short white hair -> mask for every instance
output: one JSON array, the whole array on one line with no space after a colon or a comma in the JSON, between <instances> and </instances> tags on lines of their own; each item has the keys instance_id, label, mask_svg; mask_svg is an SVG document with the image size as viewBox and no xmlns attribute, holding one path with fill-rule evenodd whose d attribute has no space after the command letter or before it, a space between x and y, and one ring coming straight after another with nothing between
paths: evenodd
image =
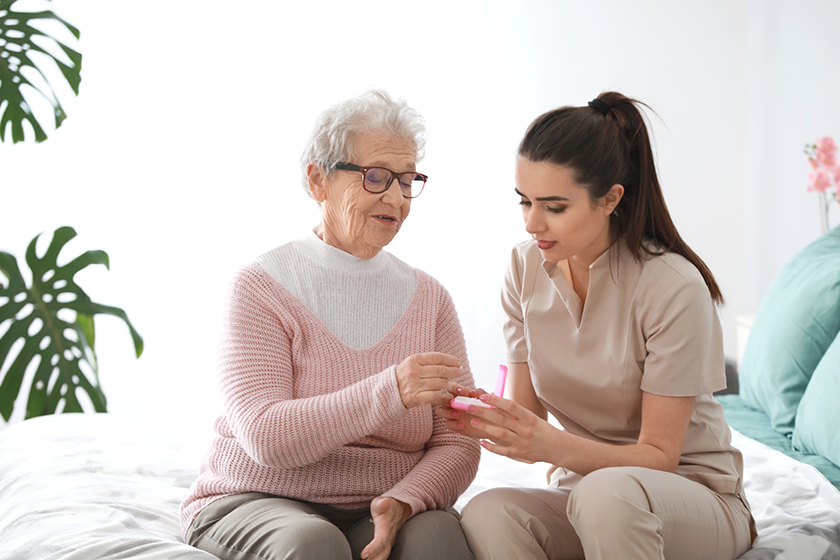
<instances>
[{"instance_id":1,"label":"short white hair","mask_svg":"<svg viewBox=\"0 0 840 560\"><path fill-rule=\"evenodd\" d=\"M332 106L321 113L318 117L313 131L301 157L301 164L303 175L303 186L308 195L312 197L308 184L307 169L310 163L318 163L324 170L329 178L335 173L334 164L339 161L352 162L355 156L354 146L358 137L367 133L381 133L396 139L407 139L414 143L417 162L423 158L426 139L425 122L421 115L400 98L394 98L382 89L372 89L362 94Z\"/></svg>"}]
</instances>

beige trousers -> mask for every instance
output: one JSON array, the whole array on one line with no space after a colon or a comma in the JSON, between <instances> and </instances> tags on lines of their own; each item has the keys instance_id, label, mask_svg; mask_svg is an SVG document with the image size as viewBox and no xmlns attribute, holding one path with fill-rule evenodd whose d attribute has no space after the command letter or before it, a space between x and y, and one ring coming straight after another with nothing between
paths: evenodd
<instances>
[{"instance_id":1,"label":"beige trousers","mask_svg":"<svg viewBox=\"0 0 840 560\"><path fill-rule=\"evenodd\" d=\"M462 510L462 526L476 560L538 559L543 560L644 560L733 560L749 549L752 541L752 517L747 507L736 495L718 494L702 485L675 474L635 467L617 467L598 470L585 477L573 474L560 479L559 486L544 489L504 488L491 489L474 497Z\"/></svg>"},{"instance_id":2,"label":"beige trousers","mask_svg":"<svg viewBox=\"0 0 840 560\"><path fill-rule=\"evenodd\" d=\"M361 552L373 539L374 529L369 510L342 510L326 505L298 501L256 492L233 495L219 499L206 506L194 520L187 532L186 543L226 560L359 560ZM398 532L389 560L473 560L455 511L429 510L411 517Z\"/></svg>"}]
</instances>

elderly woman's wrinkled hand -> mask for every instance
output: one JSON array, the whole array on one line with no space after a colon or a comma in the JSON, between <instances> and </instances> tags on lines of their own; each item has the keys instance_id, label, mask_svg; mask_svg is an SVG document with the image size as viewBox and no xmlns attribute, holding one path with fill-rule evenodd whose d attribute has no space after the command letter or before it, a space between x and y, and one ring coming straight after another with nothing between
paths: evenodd
<instances>
[{"instance_id":1,"label":"elderly woman's wrinkled hand","mask_svg":"<svg viewBox=\"0 0 840 560\"><path fill-rule=\"evenodd\" d=\"M427 353L411 355L396 367L396 377L403 405L408 409L427 404L442 406L447 406L452 397L450 393L444 392L459 387L453 380L463 375L458 358L447 354L432 352Z\"/></svg>"},{"instance_id":2,"label":"elderly woman's wrinkled hand","mask_svg":"<svg viewBox=\"0 0 840 560\"><path fill-rule=\"evenodd\" d=\"M361 553L361 558L368 560L387 560L399 530L411 515L411 509L408 505L393 498L379 497L371 502L371 519L374 524L374 538Z\"/></svg>"}]
</instances>

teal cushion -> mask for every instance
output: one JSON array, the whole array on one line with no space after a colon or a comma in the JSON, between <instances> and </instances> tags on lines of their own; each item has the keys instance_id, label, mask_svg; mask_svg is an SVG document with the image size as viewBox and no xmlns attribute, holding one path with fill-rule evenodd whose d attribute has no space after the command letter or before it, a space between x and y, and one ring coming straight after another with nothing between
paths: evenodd
<instances>
[{"instance_id":1,"label":"teal cushion","mask_svg":"<svg viewBox=\"0 0 840 560\"><path fill-rule=\"evenodd\" d=\"M817 239L794 256L782 269L772 283L757 314L746 344L741 368L739 372L739 391L746 405L767 413L774 429L788 436L793 433L796 412L809 380L824 354L840 330L840 225Z\"/></svg>"},{"instance_id":2,"label":"teal cushion","mask_svg":"<svg viewBox=\"0 0 840 560\"><path fill-rule=\"evenodd\" d=\"M797 450L821 455L840 466L840 336L838 336L829 348L818 365L806 389L798 407L793 435L793 447Z\"/></svg>"},{"instance_id":3,"label":"teal cushion","mask_svg":"<svg viewBox=\"0 0 840 560\"><path fill-rule=\"evenodd\" d=\"M836 487L840 490L840 467L820 455L798 451L793 448L791 439L783 435L771 428L769 418L765 413L755 410L744 405L740 396L736 394L716 395L717 400L721 403L726 421L734 429L746 436L756 440L801 462L811 465L816 468Z\"/></svg>"}]
</instances>

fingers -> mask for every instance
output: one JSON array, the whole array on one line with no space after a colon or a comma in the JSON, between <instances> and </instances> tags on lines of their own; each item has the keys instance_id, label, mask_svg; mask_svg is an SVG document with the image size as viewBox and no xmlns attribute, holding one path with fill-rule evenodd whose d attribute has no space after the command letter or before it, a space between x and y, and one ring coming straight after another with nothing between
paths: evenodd
<instances>
[{"instance_id":1,"label":"fingers","mask_svg":"<svg viewBox=\"0 0 840 560\"><path fill-rule=\"evenodd\" d=\"M419 376L426 378L439 378L449 380L461 377L464 374L460 368L461 364L460 360L454 356L442 353L432 352L412 355L405 359L401 365L406 365L413 366L413 371L416 371Z\"/></svg>"},{"instance_id":2,"label":"fingers","mask_svg":"<svg viewBox=\"0 0 840 560\"><path fill-rule=\"evenodd\" d=\"M460 368L460 360L450 355L439 353L427 353L423 354L415 354L407 357L397 366L397 370L407 373L411 373L422 378L439 378L447 380L461 377L464 374Z\"/></svg>"},{"instance_id":3,"label":"fingers","mask_svg":"<svg viewBox=\"0 0 840 560\"><path fill-rule=\"evenodd\" d=\"M388 539L386 534L375 524L374 537L370 543L363 549L360 555L363 560L372 560L387 559L390 554L391 544Z\"/></svg>"},{"instance_id":4,"label":"fingers","mask_svg":"<svg viewBox=\"0 0 840 560\"><path fill-rule=\"evenodd\" d=\"M390 546L385 547L384 539L375 536L373 540L363 549L360 556L364 560L386 560L390 554Z\"/></svg>"},{"instance_id":5,"label":"fingers","mask_svg":"<svg viewBox=\"0 0 840 560\"><path fill-rule=\"evenodd\" d=\"M517 434L518 422L516 411L524 409L512 401L490 394L484 393L477 398L494 408L487 408L470 405L466 411L466 415L458 420L469 424L472 429L470 433L481 433L483 438L490 439L497 444L507 447L511 445L507 441Z\"/></svg>"},{"instance_id":6,"label":"fingers","mask_svg":"<svg viewBox=\"0 0 840 560\"><path fill-rule=\"evenodd\" d=\"M518 457L513 454L513 449L509 442L506 446L502 443L494 443L486 438L479 441L479 442L482 447L495 454L503 456L525 464L534 464L536 461Z\"/></svg>"},{"instance_id":7,"label":"fingers","mask_svg":"<svg viewBox=\"0 0 840 560\"><path fill-rule=\"evenodd\" d=\"M445 389L459 387L450 380L463 376L459 358L446 354L433 352L433 353L416 354L408 357L396 367L396 376L401 398L405 407L410 409L420 405L432 404L441 406L447 404L447 395L443 394Z\"/></svg>"},{"instance_id":8,"label":"fingers","mask_svg":"<svg viewBox=\"0 0 840 560\"><path fill-rule=\"evenodd\" d=\"M424 353L413 355L412 357L416 358L420 365L429 366L439 365L447 367L451 367L460 368L460 360L454 356L448 354L437 352L430 352L428 353Z\"/></svg>"},{"instance_id":9,"label":"fingers","mask_svg":"<svg viewBox=\"0 0 840 560\"><path fill-rule=\"evenodd\" d=\"M447 405L445 406L436 407L434 411L435 415L446 420L457 420L461 419L463 414L462 411L455 409Z\"/></svg>"},{"instance_id":10,"label":"fingers","mask_svg":"<svg viewBox=\"0 0 840 560\"><path fill-rule=\"evenodd\" d=\"M371 502L371 514L374 525L374 536L372 540L361 552L361 558L365 560L386 560L390 554L397 532L409 513L404 512L408 506L391 498L379 497Z\"/></svg>"},{"instance_id":11,"label":"fingers","mask_svg":"<svg viewBox=\"0 0 840 560\"><path fill-rule=\"evenodd\" d=\"M490 434L473 426L471 422L474 416L466 412L448 407L439 407L434 410L435 415L446 420L444 425L447 429L468 437L479 440L483 439L492 438ZM508 443L498 439L497 443L504 445L509 445Z\"/></svg>"},{"instance_id":12,"label":"fingers","mask_svg":"<svg viewBox=\"0 0 840 560\"><path fill-rule=\"evenodd\" d=\"M478 400L490 406L490 408L479 406L471 405L465 410L470 414L484 421L502 426L506 425L510 419L514 418L511 414L498 406L500 402L506 401L506 399L502 399L491 394L484 393L477 397Z\"/></svg>"},{"instance_id":13,"label":"fingers","mask_svg":"<svg viewBox=\"0 0 840 560\"><path fill-rule=\"evenodd\" d=\"M464 372L460 369L461 363L459 359L452 355L436 352L431 352L412 355L402 362L404 364L408 363L414 366L413 370L422 378L434 378L446 380L447 384L453 379L460 378Z\"/></svg>"},{"instance_id":14,"label":"fingers","mask_svg":"<svg viewBox=\"0 0 840 560\"><path fill-rule=\"evenodd\" d=\"M477 398L481 395L487 393L482 389L465 387L451 380L446 389L451 394L457 396L464 396L472 398Z\"/></svg>"},{"instance_id":15,"label":"fingers","mask_svg":"<svg viewBox=\"0 0 840 560\"><path fill-rule=\"evenodd\" d=\"M471 431L471 427L469 423L470 416L463 412L446 406L435 407L434 414L437 416L446 420L444 425L447 429L458 432L468 436L473 437L469 432Z\"/></svg>"},{"instance_id":16,"label":"fingers","mask_svg":"<svg viewBox=\"0 0 840 560\"><path fill-rule=\"evenodd\" d=\"M488 451L529 464L543 460L544 452L537 444L542 440L538 433L541 424L546 423L527 409L512 401L492 395L481 395L480 400L496 408L469 407L468 411L471 416L469 423L473 430L487 434L479 443Z\"/></svg>"},{"instance_id":17,"label":"fingers","mask_svg":"<svg viewBox=\"0 0 840 560\"><path fill-rule=\"evenodd\" d=\"M475 415L490 422L501 425L506 425L512 420L518 420L532 413L512 400L497 396L491 393L489 394L481 390L477 390L482 392L476 398L492 407L490 408L476 407ZM474 411L468 410L473 415Z\"/></svg>"}]
</instances>

